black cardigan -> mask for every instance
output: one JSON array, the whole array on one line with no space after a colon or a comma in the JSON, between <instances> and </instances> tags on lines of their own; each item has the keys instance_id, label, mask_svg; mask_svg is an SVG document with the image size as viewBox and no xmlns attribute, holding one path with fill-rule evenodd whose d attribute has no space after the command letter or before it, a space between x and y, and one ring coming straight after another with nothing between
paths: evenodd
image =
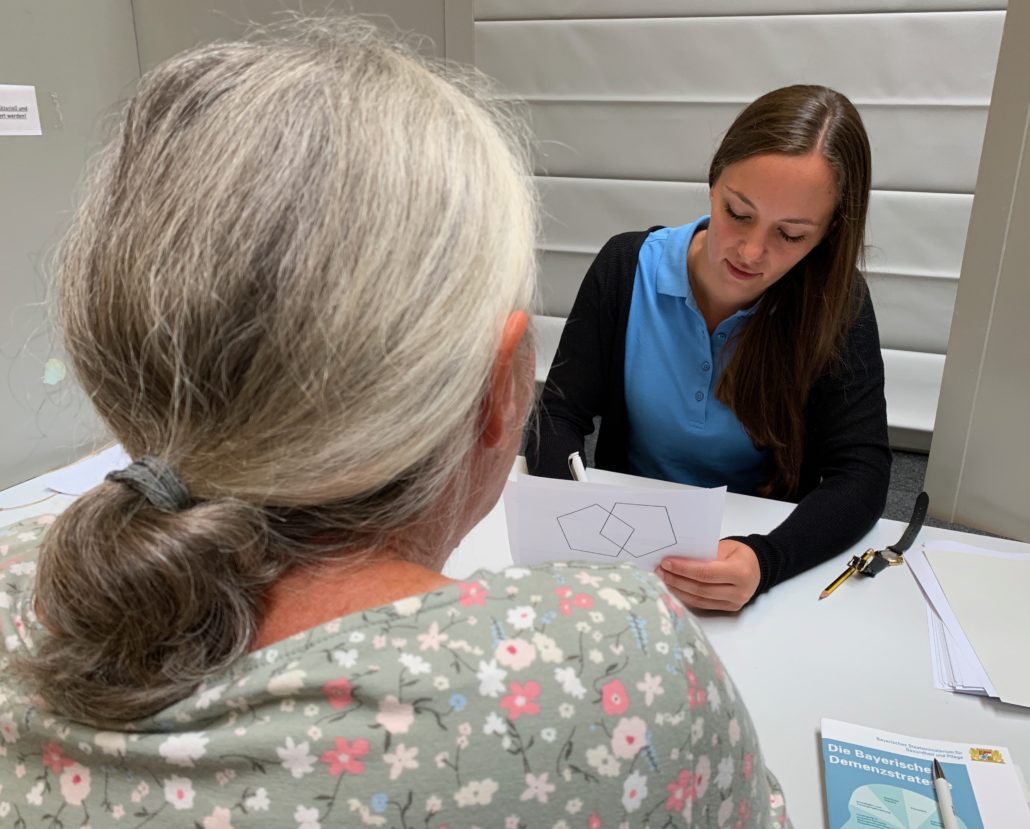
<instances>
[{"instance_id":1,"label":"black cardigan","mask_svg":"<svg viewBox=\"0 0 1030 829\"><path fill-rule=\"evenodd\" d=\"M883 363L874 311L867 291L861 309L849 332L841 365L824 373L813 386L805 408L806 434L800 477L800 501L789 517L771 533L737 537L755 550L762 572L757 594L845 550L861 538L879 518L886 501L891 461L887 430ZM620 234L610 239L598 254L585 277L565 327L540 401L538 429L531 429L525 454L532 474L569 479L567 459L572 451L583 451L585 436L594 431L593 417L602 417L595 453L595 466L612 471L628 472L628 418L624 394L625 341L638 253L649 231Z\"/></svg>"}]
</instances>

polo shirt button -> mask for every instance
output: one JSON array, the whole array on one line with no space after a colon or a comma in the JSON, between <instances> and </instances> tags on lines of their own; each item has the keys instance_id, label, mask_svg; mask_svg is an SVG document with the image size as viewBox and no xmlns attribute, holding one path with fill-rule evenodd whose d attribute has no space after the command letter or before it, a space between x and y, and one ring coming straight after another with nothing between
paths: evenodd
<instances>
[{"instance_id":1,"label":"polo shirt button","mask_svg":"<svg viewBox=\"0 0 1030 829\"><path fill-rule=\"evenodd\" d=\"M704 361L701 366L703 371L708 371L711 369L711 365L708 361Z\"/></svg>"},{"instance_id":2,"label":"polo shirt button","mask_svg":"<svg viewBox=\"0 0 1030 829\"><path fill-rule=\"evenodd\" d=\"M704 398L704 393L701 391L697 391L695 394L695 400L699 402L703 400Z\"/></svg>"},{"instance_id":3,"label":"polo shirt button","mask_svg":"<svg viewBox=\"0 0 1030 829\"><path fill-rule=\"evenodd\" d=\"M716 335L719 339L725 339L727 335L723 332L721 332Z\"/></svg>"}]
</instances>

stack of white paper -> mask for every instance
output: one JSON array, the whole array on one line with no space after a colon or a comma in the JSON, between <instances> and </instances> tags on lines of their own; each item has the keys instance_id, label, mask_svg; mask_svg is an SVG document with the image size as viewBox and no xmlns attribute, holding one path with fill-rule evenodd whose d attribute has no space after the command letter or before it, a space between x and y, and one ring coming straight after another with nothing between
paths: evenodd
<instances>
[{"instance_id":1,"label":"stack of white paper","mask_svg":"<svg viewBox=\"0 0 1030 829\"><path fill-rule=\"evenodd\" d=\"M936 688L992 696L1013 704L1030 706L1030 662L1023 656L1030 651L1030 604L1025 600L1030 583L1030 557L1023 554L996 552L958 543L933 542L923 545L923 549L910 551L905 557L928 602L932 663Z\"/></svg>"}]
</instances>

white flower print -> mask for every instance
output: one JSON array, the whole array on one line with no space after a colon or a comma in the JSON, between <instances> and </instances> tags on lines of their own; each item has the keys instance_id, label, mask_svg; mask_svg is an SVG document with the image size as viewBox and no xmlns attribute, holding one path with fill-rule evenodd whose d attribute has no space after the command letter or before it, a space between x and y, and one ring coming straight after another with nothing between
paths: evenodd
<instances>
[{"instance_id":1,"label":"white flower print","mask_svg":"<svg viewBox=\"0 0 1030 829\"><path fill-rule=\"evenodd\" d=\"M507 726L503 718L500 717L498 713L492 711L487 716L483 728L483 733L489 735L501 735L507 733Z\"/></svg>"},{"instance_id":2,"label":"white flower print","mask_svg":"<svg viewBox=\"0 0 1030 829\"><path fill-rule=\"evenodd\" d=\"M575 707L570 703L561 703L558 708L559 714L563 719L569 719L575 714Z\"/></svg>"},{"instance_id":3,"label":"white flower print","mask_svg":"<svg viewBox=\"0 0 1030 829\"><path fill-rule=\"evenodd\" d=\"M520 671L530 666L535 660L537 655L535 646L521 639L508 639L500 641L494 651L495 660L505 667L515 671Z\"/></svg>"},{"instance_id":4,"label":"white flower print","mask_svg":"<svg viewBox=\"0 0 1030 829\"><path fill-rule=\"evenodd\" d=\"M554 678L561 685L563 692L577 699L584 699L586 690L576 673L574 668L570 667L563 668L556 668L554 672Z\"/></svg>"},{"instance_id":5,"label":"white flower print","mask_svg":"<svg viewBox=\"0 0 1030 829\"><path fill-rule=\"evenodd\" d=\"M40 781L33 785L33 786L26 795L26 801L32 805L38 806L42 805L42 794L44 786L44 781Z\"/></svg>"},{"instance_id":6,"label":"white flower print","mask_svg":"<svg viewBox=\"0 0 1030 829\"><path fill-rule=\"evenodd\" d=\"M536 611L531 607L525 605L509 609L506 616L508 624L513 628L517 630L524 630L532 628L536 615Z\"/></svg>"},{"instance_id":7,"label":"white flower print","mask_svg":"<svg viewBox=\"0 0 1030 829\"><path fill-rule=\"evenodd\" d=\"M445 676L442 675L434 677L433 684L438 691L444 691L450 689L450 680Z\"/></svg>"},{"instance_id":8,"label":"white flower print","mask_svg":"<svg viewBox=\"0 0 1030 829\"><path fill-rule=\"evenodd\" d=\"M173 775L163 781L165 800L176 810L192 809L195 796L192 781L184 777Z\"/></svg>"},{"instance_id":9,"label":"white flower print","mask_svg":"<svg viewBox=\"0 0 1030 829\"><path fill-rule=\"evenodd\" d=\"M453 794L455 801L459 807L478 805L489 805L499 786L495 780L489 778L471 781Z\"/></svg>"},{"instance_id":10,"label":"white flower print","mask_svg":"<svg viewBox=\"0 0 1030 829\"><path fill-rule=\"evenodd\" d=\"M316 808L298 805L294 812L293 818L297 823L297 829L321 829L321 825L319 821L319 810Z\"/></svg>"},{"instance_id":11,"label":"white flower print","mask_svg":"<svg viewBox=\"0 0 1030 829\"><path fill-rule=\"evenodd\" d=\"M553 728L549 727L541 730L540 736L543 741L549 743L553 743L557 737L557 731Z\"/></svg>"},{"instance_id":12,"label":"white flower print","mask_svg":"<svg viewBox=\"0 0 1030 829\"><path fill-rule=\"evenodd\" d=\"M611 754L607 745L602 744L594 748L587 750L585 754L588 764L597 770L598 774L605 777L614 777L618 775L622 766L615 757Z\"/></svg>"},{"instance_id":13,"label":"white flower print","mask_svg":"<svg viewBox=\"0 0 1030 829\"><path fill-rule=\"evenodd\" d=\"M418 596L408 597L398 600L393 603L394 608L398 615L405 617L411 616L417 613L422 608L422 599Z\"/></svg>"},{"instance_id":14,"label":"white flower print","mask_svg":"<svg viewBox=\"0 0 1030 829\"><path fill-rule=\"evenodd\" d=\"M219 700L227 687L227 684L221 684L210 688L204 688L200 692L199 696L195 704L195 708L200 709L206 709L210 707L212 703Z\"/></svg>"},{"instance_id":15,"label":"white flower print","mask_svg":"<svg viewBox=\"0 0 1030 829\"><path fill-rule=\"evenodd\" d=\"M11 807L9 801L0 801L0 817L6 817L9 813Z\"/></svg>"},{"instance_id":16,"label":"white flower print","mask_svg":"<svg viewBox=\"0 0 1030 829\"><path fill-rule=\"evenodd\" d=\"M365 641L365 634L360 631L353 631L349 636L349 641L356 644Z\"/></svg>"},{"instance_id":17,"label":"white flower print","mask_svg":"<svg viewBox=\"0 0 1030 829\"><path fill-rule=\"evenodd\" d=\"M613 732L611 740L612 753L620 759L629 760L633 759L646 744L646 735L647 727L645 721L639 717L620 718Z\"/></svg>"},{"instance_id":18,"label":"white flower print","mask_svg":"<svg viewBox=\"0 0 1030 829\"><path fill-rule=\"evenodd\" d=\"M537 647L539 656L542 661L546 663L561 663L564 659L564 655L562 650L552 638L540 632L535 632L532 637L532 642Z\"/></svg>"},{"instance_id":19,"label":"white flower print","mask_svg":"<svg viewBox=\"0 0 1030 829\"><path fill-rule=\"evenodd\" d=\"M275 696L293 696L303 687L306 674L304 670L294 669L275 676L268 682L267 692Z\"/></svg>"},{"instance_id":20,"label":"white flower print","mask_svg":"<svg viewBox=\"0 0 1030 829\"><path fill-rule=\"evenodd\" d=\"M741 738L741 729L738 721L736 717L734 717L729 721L728 728L728 733L730 745L734 747L737 745Z\"/></svg>"},{"instance_id":21,"label":"white flower print","mask_svg":"<svg viewBox=\"0 0 1030 829\"><path fill-rule=\"evenodd\" d=\"M601 651L595 648L590 650L588 654L588 658L595 664L599 664L604 661L604 657Z\"/></svg>"},{"instance_id":22,"label":"white flower print","mask_svg":"<svg viewBox=\"0 0 1030 829\"><path fill-rule=\"evenodd\" d=\"M704 735L705 721L703 717L699 716L691 722L691 743L697 743Z\"/></svg>"},{"instance_id":23,"label":"white flower print","mask_svg":"<svg viewBox=\"0 0 1030 829\"><path fill-rule=\"evenodd\" d=\"M728 789L732 786L734 769L734 763L732 757L728 756L719 761L715 781L716 785L721 789Z\"/></svg>"},{"instance_id":24,"label":"white flower print","mask_svg":"<svg viewBox=\"0 0 1030 829\"><path fill-rule=\"evenodd\" d=\"M658 653L665 655L669 653L669 646L668 642L664 641L659 641L655 644L655 648Z\"/></svg>"},{"instance_id":25,"label":"white flower print","mask_svg":"<svg viewBox=\"0 0 1030 829\"><path fill-rule=\"evenodd\" d=\"M376 721L391 734L400 734L407 733L415 718L413 705L406 703L402 703L394 695L388 695L379 702L379 712L376 717Z\"/></svg>"},{"instance_id":26,"label":"white flower print","mask_svg":"<svg viewBox=\"0 0 1030 829\"><path fill-rule=\"evenodd\" d=\"M633 771L624 781L622 803L624 809L629 813L633 813L639 809L642 803L646 798L648 793L646 776L637 771Z\"/></svg>"},{"instance_id":27,"label":"white flower print","mask_svg":"<svg viewBox=\"0 0 1030 829\"><path fill-rule=\"evenodd\" d=\"M640 682L636 683L636 688L644 694L645 706L650 707L654 702L656 697L664 695L665 691L662 685L662 677L653 675L649 672L645 672L644 678Z\"/></svg>"},{"instance_id":28,"label":"white flower print","mask_svg":"<svg viewBox=\"0 0 1030 829\"><path fill-rule=\"evenodd\" d=\"M437 795L433 795L426 799L425 810L427 813L432 814L439 812L442 808L442 801Z\"/></svg>"},{"instance_id":29,"label":"white flower print","mask_svg":"<svg viewBox=\"0 0 1030 829\"><path fill-rule=\"evenodd\" d=\"M185 767L194 767L194 760L203 756L206 752L206 746L209 740L202 732L191 732L178 735L174 735L166 739L158 748L158 752L170 764Z\"/></svg>"},{"instance_id":30,"label":"white flower print","mask_svg":"<svg viewBox=\"0 0 1030 829\"><path fill-rule=\"evenodd\" d=\"M421 657L415 654L403 653L398 658L400 663L414 676L431 673L432 668L431 664Z\"/></svg>"},{"instance_id":31,"label":"white flower print","mask_svg":"<svg viewBox=\"0 0 1030 829\"><path fill-rule=\"evenodd\" d=\"M632 604L622 592L612 587L605 587L598 591L598 596L607 603L616 609L622 611L628 611L632 609Z\"/></svg>"},{"instance_id":32,"label":"white flower print","mask_svg":"<svg viewBox=\"0 0 1030 829\"><path fill-rule=\"evenodd\" d=\"M146 781L140 781L129 796L133 803L140 803L149 794L150 788Z\"/></svg>"},{"instance_id":33,"label":"white flower print","mask_svg":"<svg viewBox=\"0 0 1030 829\"><path fill-rule=\"evenodd\" d=\"M583 806L581 798L572 798L566 804L566 811L570 814L574 815L580 812Z\"/></svg>"},{"instance_id":34,"label":"white flower print","mask_svg":"<svg viewBox=\"0 0 1030 829\"><path fill-rule=\"evenodd\" d=\"M520 796L520 801L535 800L540 803L548 803L548 796L556 790L556 785L548 782L548 772L544 772L538 776L531 773L526 773L525 778L526 788Z\"/></svg>"},{"instance_id":35,"label":"white flower print","mask_svg":"<svg viewBox=\"0 0 1030 829\"><path fill-rule=\"evenodd\" d=\"M77 763L72 763L64 768L60 775L60 789L66 803L75 806L80 806L91 790L90 779L90 770Z\"/></svg>"},{"instance_id":36,"label":"white flower print","mask_svg":"<svg viewBox=\"0 0 1030 829\"><path fill-rule=\"evenodd\" d=\"M525 568L517 567L509 567L504 570L503 574L507 579L520 580L531 575L531 571Z\"/></svg>"},{"instance_id":37,"label":"white flower print","mask_svg":"<svg viewBox=\"0 0 1030 829\"><path fill-rule=\"evenodd\" d=\"M434 621L427 632L419 634L417 638L420 644L420 651L431 650L435 652L440 650L441 645L449 638L449 635L440 631L438 622Z\"/></svg>"},{"instance_id":38,"label":"white flower print","mask_svg":"<svg viewBox=\"0 0 1030 829\"><path fill-rule=\"evenodd\" d=\"M356 649L352 648L346 650L341 650L337 649L332 652L332 657L335 663L340 666L346 668L353 668L357 661L358 653Z\"/></svg>"},{"instance_id":39,"label":"white flower print","mask_svg":"<svg viewBox=\"0 0 1030 829\"><path fill-rule=\"evenodd\" d=\"M307 741L296 744L292 737L287 736L284 746L275 748L282 765L296 779L301 779L304 775L313 772L316 758L309 751L309 745ZM318 814L316 810L316 819Z\"/></svg>"},{"instance_id":40,"label":"white flower print","mask_svg":"<svg viewBox=\"0 0 1030 829\"><path fill-rule=\"evenodd\" d=\"M270 806L270 800L267 790L263 787L259 787L253 794L244 800L244 806L251 811L268 811Z\"/></svg>"},{"instance_id":41,"label":"white flower print","mask_svg":"<svg viewBox=\"0 0 1030 829\"><path fill-rule=\"evenodd\" d=\"M479 693L484 696L495 698L507 690L504 681L508 672L498 666L497 659L487 662L480 660L476 676L479 681Z\"/></svg>"},{"instance_id":42,"label":"white flower print","mask_svg":"<svg viewBox=\"0 0 1030 829\"><path fill-rule=\"evenodd\" d=\"M712 680L707 684L706 689L708 700L708 704L713 711L719 711L721 706L721 697L718 688Z\"/></svg>"},{"instance_id":43,"label":"white flower print","mask_svg":"<svg viewBox=\"0 0 1030 829\"><path fill-rule=\"evenodd\" d=\"M389 777L391 781L398 779L404 770L412 770L418 768L419 765L416 759L419 751L417 747L408 748L403 744L398 744L393 752L389 753L384 756L384 761L390 768Z\"/></svg>"},{"instance_id":44,"label":"white flower print","mask_svg":"<svg viewBox=\"0 0 1030 829\"><path fill-rule=\"evenodd\" d=\"M581 571L576 574L576 579L581 585L596 588L600 587L601 583L601 579L599 576L595 576L585 571Z\"/></svg>"}]
</instances>

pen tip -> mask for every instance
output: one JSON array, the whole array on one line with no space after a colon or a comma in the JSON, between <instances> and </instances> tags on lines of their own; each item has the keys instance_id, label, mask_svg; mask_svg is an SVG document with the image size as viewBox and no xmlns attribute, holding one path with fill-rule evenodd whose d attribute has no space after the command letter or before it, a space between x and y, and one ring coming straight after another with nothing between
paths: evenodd
<instances>
[{"instance_id":1,"label":"pen tip","mask_svg":"<svg viewBox=\"0 0 1030 829\"><path fill-rule=\"evenodd\" d=\"M944 778L943 770L938 760L935 757L933 760L932 767L933 775L934 779Z\"/></svg>"}]
</instances>

